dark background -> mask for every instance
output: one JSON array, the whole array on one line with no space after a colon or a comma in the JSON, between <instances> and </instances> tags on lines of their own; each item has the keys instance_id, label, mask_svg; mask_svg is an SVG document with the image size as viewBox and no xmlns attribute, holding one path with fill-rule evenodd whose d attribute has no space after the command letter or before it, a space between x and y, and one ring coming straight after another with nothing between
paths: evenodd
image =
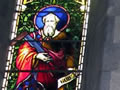
<instances>
[{"instance_id":1,"label":"dark background","mask_svg":"<svg viewBox=\"0 0 120 90\"><path fill-rule=\"evenodd\" d=\"M120 54L120 29L119 31L120 25L120 1L118 0L92 0L91 3L91 10L90 15L88 32L86 49L85 60L84 71L83 88L81 89L86 90L120 90L120 84L119 86L120 80ZM0 3L0 87L1 87L4 74L5 64L7 54L7 50L9 43L9 39L11 27L12 18L14 10L15 2L15 0L1 0Z\"/></svg>"},{"instance_id":2,"label":"dark background","mask_svg":"<svg viewBox=\"0 0 120 90\"><path fill-rule=\"evenodd\" d=\"M2 83L3 81L2 82L4 74L4 72L6 63L7 49L8 51L9 40L11 27L11 23L12 21L13 15L15 4L15 0L0 0L0 90L1 90Z\"/></svg>"}]
</instances>

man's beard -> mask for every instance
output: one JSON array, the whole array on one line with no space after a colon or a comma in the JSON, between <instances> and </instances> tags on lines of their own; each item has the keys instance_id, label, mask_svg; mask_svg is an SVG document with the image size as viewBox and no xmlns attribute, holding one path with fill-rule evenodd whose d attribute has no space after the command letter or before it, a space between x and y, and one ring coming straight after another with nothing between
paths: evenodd
<instances>
[{"instance_id":1,"label":"man's beard","mask_svg":"<svg viewBox=\"0 0 120 90\"><path fill-rule=\"evenodd\" d=\"M44 26L43 31L44 36L45 34L45 38L52 38L52 37L55 33L55 27L51 26Z\"/></svg>"}]
</instances>

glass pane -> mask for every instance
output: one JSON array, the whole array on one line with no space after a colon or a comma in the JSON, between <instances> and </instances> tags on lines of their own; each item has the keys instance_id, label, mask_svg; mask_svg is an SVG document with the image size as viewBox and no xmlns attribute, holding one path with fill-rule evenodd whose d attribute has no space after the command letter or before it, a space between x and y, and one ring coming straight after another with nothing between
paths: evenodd
<instances>
[{"instance_id":1,"label":"glass pane","mask_svg":"<svg viewBox=\"0 0 120 90\"><path fill-rule=\"evenodd\" d=\"M16 90L14 89L21 90L76 90L80 90L81 81L82 79L82 75L83 63L86 39L87 31L88 18L90 1L81 0L45 0L47 1L41 0L18 0L16 6L16 11L14 15L13 26L11 34L11 44L8 51L8 55L6 65L6 71L4 77L2 90Z\"/></svg>"}]
</instances>

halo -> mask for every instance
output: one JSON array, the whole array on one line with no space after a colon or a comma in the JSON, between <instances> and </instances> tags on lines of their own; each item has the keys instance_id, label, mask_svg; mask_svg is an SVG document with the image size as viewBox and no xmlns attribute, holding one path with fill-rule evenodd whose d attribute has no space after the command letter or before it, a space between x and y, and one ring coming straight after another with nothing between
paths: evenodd
<instances>
[{"instance_id":1,"label":"halo","mask_svg":"<svg viewBox=\"0 0 120 90\"><path fill-rule=\"evenodd\" d=\"M38 13L37 12L34 18L34 25L37 30L39 30L43 29L44 25L43 21L43 17L49 14L50 13L52 13L57 16L60 20L57 24L56 29L59 31L61 31L65 29L69 23L70 19L70 15L69 14L63 7L56 5L51 5L44 7L41 9L40 10Z\"/></svg>"}]
</instances>

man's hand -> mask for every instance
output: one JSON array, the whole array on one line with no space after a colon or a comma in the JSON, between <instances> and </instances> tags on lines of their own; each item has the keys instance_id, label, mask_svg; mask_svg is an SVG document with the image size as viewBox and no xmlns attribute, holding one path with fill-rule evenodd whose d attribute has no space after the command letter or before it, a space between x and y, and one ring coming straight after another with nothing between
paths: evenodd
<instances>
[{"instance_id":1,"label":"man's hand","mask_svg":"<svg viewBox=\"0 0 120 90\"><path fill-rule=\"evenodd\" d=\"M36 57L36 58L41 60L45 62L48 62L52 60L52 58L46 53L38 53Z\"/></svg>"}]
</instances>

